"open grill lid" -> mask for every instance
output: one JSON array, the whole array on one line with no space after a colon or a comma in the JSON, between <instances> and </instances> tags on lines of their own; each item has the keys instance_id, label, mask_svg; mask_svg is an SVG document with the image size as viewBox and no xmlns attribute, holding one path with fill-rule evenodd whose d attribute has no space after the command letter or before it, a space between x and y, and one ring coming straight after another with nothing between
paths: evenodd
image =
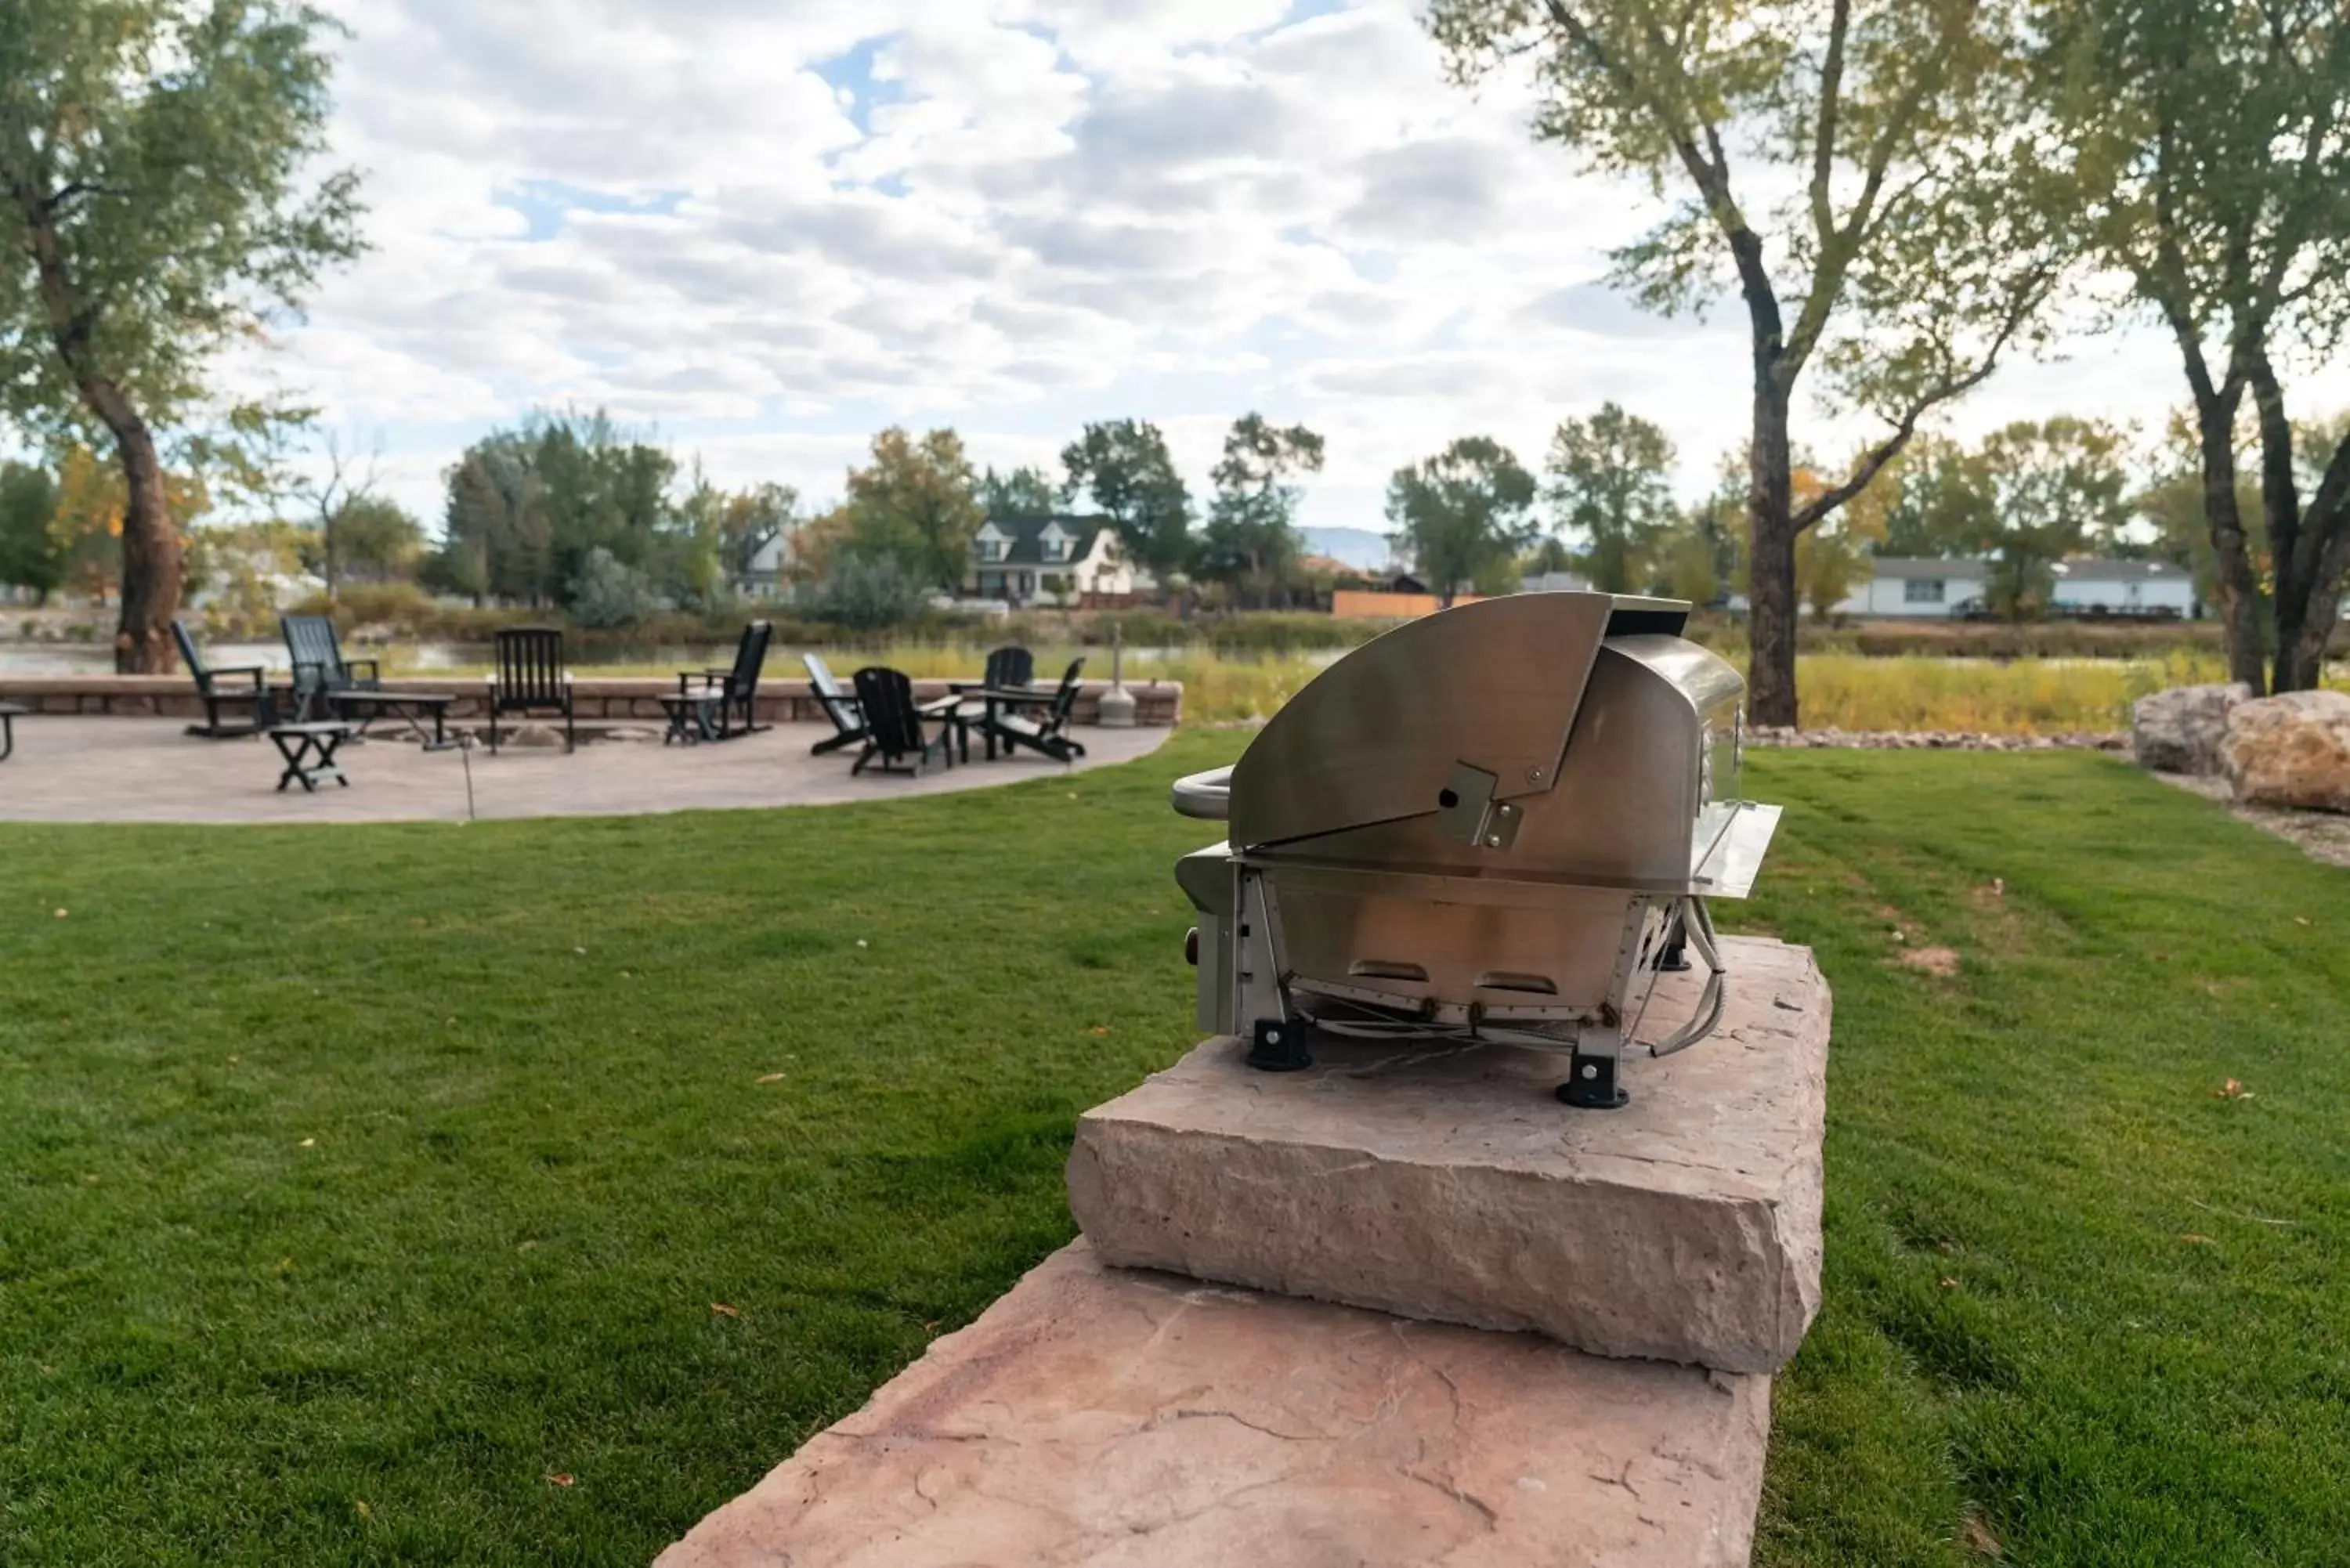
<instances>
[{"instance_id":1,"label":"open grill lid","mask_svg":"<svg viewBox=\"0 0 2350 1568\"><path fill-rule=\"evenodd\" d=\"M1530 593L1465 605L1395 628L1332 664L1274 715L1231 771L1228 838L1235 849L1254 849L1433 813L1463 761L1494 775L1493 800L1544 794L1553 788L1602 642L1610 636L1680 632L1690 609L1685 602L1588 593Z\"/></svg>"}]
</instances>

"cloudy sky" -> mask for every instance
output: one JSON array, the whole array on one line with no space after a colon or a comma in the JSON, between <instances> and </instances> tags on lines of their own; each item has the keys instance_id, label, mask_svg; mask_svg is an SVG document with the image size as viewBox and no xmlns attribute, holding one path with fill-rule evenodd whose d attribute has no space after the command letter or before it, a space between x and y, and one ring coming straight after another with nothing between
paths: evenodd
<instances>
[{"instance_id":1,"label":"cloudy sky","mask_svg":"<svg viewBox=\"0 0 2350 1568\"><path fill-rule=\"evenodd\" d=\"M1085 420L1136 415L1159 421L1199 489L1230 418L1251 408L1324 431L1330 461L1302 520L1378 528L1385 475L1463 433L1494 433L1535 462L1555 422L1612 398L1665 425L1679 445L1685 488L1700 489L1745 424L1742 332L1734 308L1704 324L1645 318L1600 286L1604 253L1646 226L1643 194L1578 176L1568 155L1531 143L1516 94L1448 88L1405 0L337 0L351 32L338 80L337 157L367 171L371 254L331 282L276 358L276 377L318 404L347 446L381 446L385 486L437 526L442 471L473 435L539 407L604 407L701 460L722 483L782 479L820 503L879 426L954 424L982 462L1049 462ZM2011 369L1960 414L1964 428L2060 409L2159 421L2179 377L2161 340L2140 332L2053 364ZM1837 451L1866 427L1812 424L1798 435Z\"/></svg>"}]
</instances>

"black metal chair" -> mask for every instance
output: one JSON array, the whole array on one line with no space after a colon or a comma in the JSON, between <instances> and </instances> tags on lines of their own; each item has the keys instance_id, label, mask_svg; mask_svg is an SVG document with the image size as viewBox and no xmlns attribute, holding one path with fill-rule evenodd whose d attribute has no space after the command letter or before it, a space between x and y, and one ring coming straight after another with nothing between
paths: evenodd
<instances>
[{"instance_id":1,"label":"black metal chair","mask_svg":"<svg viewBox=\"0 0 2350 1568\"><path fill-rule=\"evenodd\" d=\"M1038 701L1034 718L996 699L990 700L981 723L992 744L1002 740L1008 748L1024 746L1064 764L1086 754L1086 748L1065 734L1078 691L1085 659L1081 657L1071 661L1053 696Z\"/></svg>"},{"instance_id":2,"label":"black metal chair","mask_svg":"<svg viewBox=\"0 0 2350 1568\"><path fill-rule=\"evenodd\" d=\"M174 618L170 627L183 665L192 679L207 715L205 723L188 725L186 734L205 738L243 738L263 733L276 719L276 701L266 686L266 671L262 666L209 667L183 621ZM241 722L223 720L223 704L249 704L252 717Z\"/></svg>"},{"instance_id":3,"label":"black metal chair","mask_svg":"<svg viewBox=\"0 0 2350 1568\"><path fill-rule=\"evenodd\" d=\"M677 695L682 697L718 693L717 722L709 738L723 740L771 728L755 722L755 698L764 658L772 635L772 624L761 618L745 625L732 669L680 672Z\"/></svg>"},{"instance_id":4,"label":"black metal chair","mask_svg":"<svg viewBox=\"0 0 2350 1568\"><path fill-rule=\"evenodd\" d=\"M917 777L926 773L934 755L951 766L955 757L952 742L964 722L951 707L927 714L915 701L910 678L901 671L879 666L858 669L853 678L858 703L865 721L864 750L852 769L853 775L861 774L878 759L883 771L907 765ZM925 734L925 719L937 721L941 727L935 738Z\"/></svg>"},{"instance_id":5,"label":"black metal chair","mask_svg":"<svg viewBox=\"0 0 2350 1568\"><path fill-rule=\"evenodd\" d=\"M803 662L810 677L809 691L836 728L836 734L813 744L810 754L818 756L866 739L866 728L862 711L855 698L843 691L826 661L813 651L803 655Z\"/></svg>"},{"instance_id":6,"label":"black metal chair","mask_svg":"<svg viewBox=\"0 0 2350 1568\"><path fill-rule=\"evenodd\" d=\"M1028 686L1034 679L1034 658L1029 649L1017 646L1006 646L992 650L986 658L983 680L985 686L993 689L1015 689Z\"/></svg>"},{"instance_id":7,"label":"black metal chair","mask_svg":"<svg viewBox=\"0 0 2350 1568\"><path fill-rule=\"evenodd\" d=\"M297 722L313 719L317 710L330 709L332 697L352 691L379 691L382 688L378 659L346 660L331 618L321 615L282 615L280 627L289 652Z\"/></svg>"},{"instance_id":8,"label":"black metal chair","mask_svg":"<svg viewBox=\"0 0 2350 1568\"><path fill-rule=\"evenodd\" d=\"M571 673L564 667L561 630L549 627L516 627L498 629L494 634L495 673L489 679L487 697L490 722L489 746L494 755L502 740L499 720L503 714L550 717L558 711L564 721L565 748L567 754L576 749L574 687Z\"/></svg>"}]
</instances>

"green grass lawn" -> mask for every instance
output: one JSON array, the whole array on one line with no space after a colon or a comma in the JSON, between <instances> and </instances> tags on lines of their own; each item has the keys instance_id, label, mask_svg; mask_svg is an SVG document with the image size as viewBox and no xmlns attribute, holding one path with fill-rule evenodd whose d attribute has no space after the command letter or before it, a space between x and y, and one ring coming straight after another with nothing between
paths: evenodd
<instances>
[{"instance_id":1,"label":"green grass lawn","mask_svg":"<svg viewBox=\"0 0 2350 1568\"><path fill-rule=\"evenodd\" d=\"M582 822L308 829L0 828L0 1563L25 1563L384 1562L640 1563L991 1299L1069 1233L1059 1175L1073 1116L1175 1057L1193 1038L1171 858L1203 836L1166 810L1165 782L1237 749L1237 736L1197 735L1133 767L960 796L850 807ZM1960 1563L1995 1548L2031 1564L2314 1563L2350 1552L2350 879L2106 758L1804 753L1756 758L1752 788L1790 808L1760 896L1730 923L1814 944L1837 992L1829 1122L1826 1309L1778 1395L1761 1557L1777 1563ZM1920 945L1956 950L1948 978L1897 961Z\"/></svg>"}]
</instances>

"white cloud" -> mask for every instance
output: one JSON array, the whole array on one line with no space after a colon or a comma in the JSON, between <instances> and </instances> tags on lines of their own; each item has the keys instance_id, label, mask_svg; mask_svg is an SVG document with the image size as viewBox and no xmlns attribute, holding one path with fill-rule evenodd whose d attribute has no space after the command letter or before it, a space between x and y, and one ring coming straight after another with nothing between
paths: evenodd
<instances>
[{"instance_id":1,"label":"white cloud","mask_svg":"<svg viewBox=\"0 0 2350 1568\"><path fill-rule=\"evenodd\" d=\"M351 34L338 78L337 157L368 171L369 255L327 285L269 370L324 406L329 425L387 446L386 472L404 501L437 517L441 472L474 434L540 407L607 407L625 423L652 425L725 483L775 477L827 496L873 430L890 421L956 424L983 462L1049 462L1086 419L1153 417L1201 487L1228 420L1250 407L1324 431L1331 466L1310 493L1307 521L1377 525L1385 475L1464 433L1492 433L1537 459L1555 421L1613 398L1668 426L1695 488L1746 430L1745 343L1734 299L1705 324L1647 317L1602 284L1607 252L1642 230L1654 210L1645 193L1582 175L1573 157L1529 140L1523 98L1505 83L1474 95L1448 86L1406 0L1292 7L1290 0L339 0ZM2158 421L2178 379L2159 338L2141 331L2056 367L2012 369L1961 412L1970 429L2059 408ZM1867 421L1809 418L1800 433L1824 453L1856 443Z\"/></svg>"}]
</instances>

